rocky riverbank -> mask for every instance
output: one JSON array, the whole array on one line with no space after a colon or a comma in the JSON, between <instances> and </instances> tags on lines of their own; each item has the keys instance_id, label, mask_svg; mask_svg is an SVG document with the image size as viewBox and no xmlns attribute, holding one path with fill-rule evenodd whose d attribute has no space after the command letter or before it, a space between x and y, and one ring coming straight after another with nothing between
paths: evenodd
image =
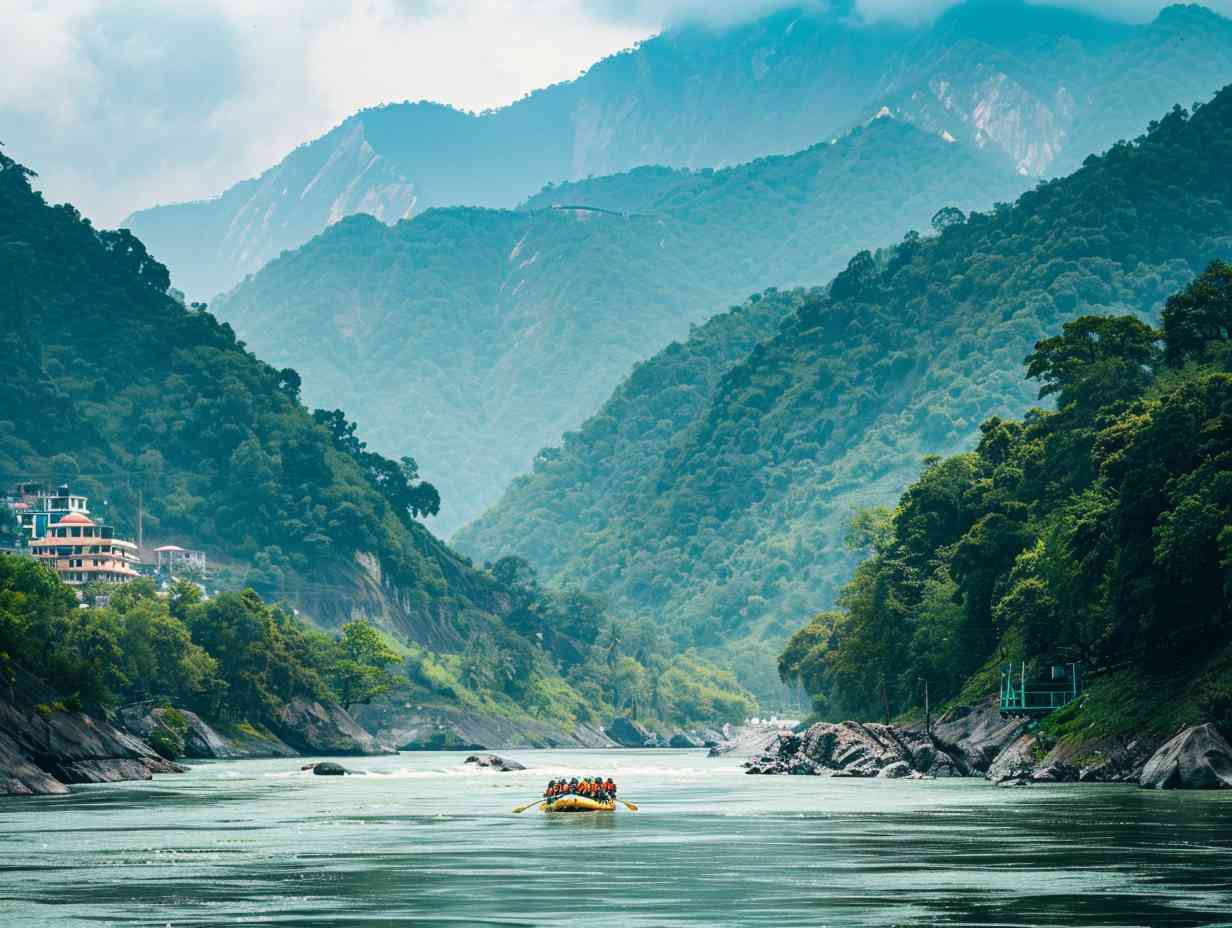
<instances>
[{"instance_id":1,"label":"rocky riverbank","mask_svg":"<svg viewBox=\"0 0 1232 928\"><path fill-rule=\"evenodd\" d=\"M742 764L748 773L848 777L981 777L1004 786L1065 782L1132 782L1148 788L1232 788L1232 747L1210 724L1186 729L1170 740L1144 737L1111 738L1050 744L1021 719L1002 719L992 701L952 710L938 720L929 735L916 728L860 722L818 723L799 733L783 732L774 735L764 749Z\"/></svg>"},{"instance_id":2,"label":"rocky riverbank","mask_svg":"<svg viewBox=\"0 0 1232 928\"><path fill-rule=\"evenodd\" d=\"M191 760L312 755L368 755L394 753L393 748L375 738L338 705L295 699L263 724L211 722L188 710L147 703L125 706L110 720L69 708L55 691L24 671L9 667L10 681L0 689L0 795L62 794L68 792L68 785L151 778L154 774L181 772L184 768L168 758Z\"/></svg>"},{"instance_id":3,"label":"rocky riverbank","mask_svg":"<svg viewBox=\"0 0 1232 928\"><path fill-rule=\"evenodd\" d=\"M184 769L164 758L139 739L109 723L66 707L57 694L38 680L18 669L8 668L9 680L0 690L0 794L28 795L68 793L68 784L108 782L151 778L154 773L176 772Z\"/></svg>"}]
</instances>

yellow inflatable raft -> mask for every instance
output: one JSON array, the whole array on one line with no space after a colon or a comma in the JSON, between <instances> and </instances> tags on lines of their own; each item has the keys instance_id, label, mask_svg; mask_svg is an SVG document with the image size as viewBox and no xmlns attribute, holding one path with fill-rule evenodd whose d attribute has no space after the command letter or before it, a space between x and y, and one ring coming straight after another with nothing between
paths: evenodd
<instances>
[{"instance_id":1,"label":"yellow inflatable raft","mask_svg":"<svg viewBox=\"0 0 1232 928\"><path fill-rule=\"evenodd\" d=\"M568 795L556 799L549 803L545 803L542 808L545 813L572 812L614 812L617 804L613 801L600 802L589 798L573 795Z\"/></svg>"}]
</instances>

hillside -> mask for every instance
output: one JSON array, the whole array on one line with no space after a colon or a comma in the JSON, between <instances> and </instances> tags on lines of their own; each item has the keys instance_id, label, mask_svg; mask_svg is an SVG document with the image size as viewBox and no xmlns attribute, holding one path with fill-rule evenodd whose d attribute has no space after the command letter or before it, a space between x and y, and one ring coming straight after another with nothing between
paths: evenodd
<instances>
[{"instance_id":1,"label":"hillside","mask_svg":"<svg viewBox=\"0 0 1232 928\"><path fill-rule=\"evenodd\" d=\"M771 284L828 280L855 246L875 246L899 236L906 223L925 227L939 204L983 207L1020 191L1021 178L989 167L981 155L885 117L830 144L721 171L677 172L645 171L569 186L567 206L612 203L610 190L641 207L630 215L552 208L519 210L443 209L388 227L368 217L352 217L271 264L211 308L265 359L300 371L308 404L348 409L376 450L397 458L409 443L446 500L434 528L449 533L492 504L508 481L528 468L535 452L594 411L631 367L724 305Z\"/></svg>"},{"instance_id":2,"label":"hillside","mask_svg":"<svg viewBox=\"0 0 1232 928\"><path fill-rule=\"evenodd\" d=\"M1232 176L1224 169L1232 147L1232 89L1225 89L1191 117L1177 109L1133 143L1119 144L1075 173L1025 194L1015 204L955 221L937 236L909 239L885 253L857 255L824 296L811 298L770 338L725 372L710 398L678 433L654 443L609 443L604 435L622 432L622 422L652 416L658 391L643 391L635 406L611 402L559 451L541 453L539 472L511 488L505 500L460 539L463 549L484 557L518 552L550 575L608 595L618 608L654 615L680 639L718 649L742 641L780 642L806 617L833 603L855 560L843 541L850 516L867 505L889 503L917 474L927 455L953 453L971 444L986 418L1020 415L1036 397L1020 365L1040 337L1081 314L1155 314L1164 300L1215 258L1232 252ZM545 487L583 485L592 471L628 453L644 461L640 480L614 499L596 498L581 512ZM752 681L762 693L774 684L765 663Z\"/></svg>"},{"instance_id":3,"label":"hillside","mask_svg":"<svg viewBox=\"0 0 1232 928\"><path fill-rule=\"evenodd\" d=\"M1232 266L1219 262L1167 301L1159 331L1130 316L1083 316L1037 344L1025 366L1045 397L1056 396L1055 411L1034 410L1021 420L988 419L973 450L928 465L891 512L877 515L868 555L840 596L841 611L822 614L793 637L780 663L783 676L803 682L820 714L899 712L919 705L920 679L929 681L934 700L982 699L996 691L1000 663L1021 660L1036 669L1051 662L1078 662L1087 690L1082 700L1051 716L1035 738L1035 758L1054 750L1074 764L1107 751L1110 741L1160 743L1182 728L1210 721L1228 730L1232 723L1232 608L1228 578L1232 560L1232 499L1227 490L1232 467L1232 357Z\"/></svg>"},{"instance_id":4,"label":"hillside","mask_svg":"<svg viewBox=\"0 0 1232 928\"><path fill-rule=\"evenodd\" d=\"M340 411L310 413L299 401L300 377L293 369L268 366L246 350L226 324L169 296L168 271L127 231L97 231L71 205L49 206L30 184L31 172L0 152L0 316L6 320L2 343L11 351L0 375L0 480L70 481L75 491L91 497L94 514L133 536L137 511L143 511L147 548L172 540L208 553L212 563L223 565L215 581L235 592L247 587L283 605L268 606L251 590L224 594L168 615L168 604L134 581L106 609L77 609L72 593L51 572L23 557L6 558L0 579L0 675L9 680L10 662L86 705L118 703L151 693L180 695L212 715L224 710L260 712L266 720L291 698L314 699L334 691L345 702L347 669L358 659L332 654L334 637L319 627L346 632L351 621L364 618L381 630L380 648L406 676L383 717L393 732L411 709L420 721L435 710L486 720L500 719L501 737L524 744L607 743L594 729L619 713L667 730L700 721L738 720L754 708L730 676L681 651L642 622L616 625L601 602L570 589L547 591L516 561L477 570L421 525L438 505L436 488L418 479L415 462L408 455L395 462L369 451ZM209 685L196 688L178 658L146 644L151 621L164 624L168 645L177 642ZM341 664L343 683L324 682Z\"/></svg>"},{"instance_id":5,"label":"hillside","mask_svg":"<svg viewBox=\"0 0 1232 928\"><path fill-rule=\"evenodd\" d=\"M863 22L849 3L816 4L729 27L681 26L597 63L577 80L545 88L501 109L474 115L424 101L364 109L266 171L211 200L139 210L125 222L171 269L179 287L198 299L226 290L286 249L295 248L346 214L366 211L388 223L438 205L512 206L547 183L618 173L646 163L683 167L725 166L794 151L841 136L882 110L988 153L1005 167L1033 177L1071 172L1087 154L1134 134L1148 119L1178 102L1186 105L1232 78L1232 23L1200 7L1169 7L1151 24L1128 26L1014 0L968 0L931 23L914 26Z\"/></svg>"}]
</instances>

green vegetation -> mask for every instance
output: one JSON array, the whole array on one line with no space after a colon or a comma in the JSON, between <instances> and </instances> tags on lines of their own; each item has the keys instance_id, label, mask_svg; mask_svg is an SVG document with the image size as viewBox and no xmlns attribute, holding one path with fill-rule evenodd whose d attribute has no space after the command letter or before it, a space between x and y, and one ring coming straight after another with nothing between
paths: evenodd
<instances>
[{"instance_id":1,"label":"green vegetation","mask_svg":"<svg viewBox=\"0 0 1232 928\"><path fill-rule=\"evenodd\" d=\"M824 295L800 295L804 303L772 335L731 366L689 408L687 425L648 443L626 421L655 421L671 383L638 385L636 374L565 447L542 452L534 475L512 487L505 501L459 539L465 549L485 558L517 553L546 574L607 596L615 610L655 616L681 643L728 655L740 647L742 680L762 696L774 690L773 661L754 659L780 647L804 617L835 604L857 560L843 539L852 513L892 502L932 454L953 454L970 444L989 417L1022 415L1035 393L1022 375L1021 361L1044 334L1084 315L1132 313L1144 321L1211 261L1232 251L1232 88L1190 114L1177 108L1136 141L1118 144L1070 177L1043 184L1011 205L965 217L941 213L936 236L908 234L897 248L857 255ZM618 492L602 497L553 493L611 471L629 476ZM942 606L960 578L938 575L926 592ZM671 371L666 354L642 369ZM962 469L962 458L943 467Z\"/></svg>"},{"instance_id":2,"label":"green vegetation","mask_svg":"<svg viewBox=\"0 0 1232 928\"><path fill-rule=\"evenodd\" d=\"M25 574L9 596L0 643L8 658L84 704L106 706L147 693L208 714L237 713L258 725L287 700L300 696L363 704L396 690L407 700L449 702L464 694L476 705L573 724L583 712L600 717L629 703L608 697L610 673L580 650L577 663L594 671L575 678L585 697L561 676L573 670L505 620L515 598L502 577L470 566L418 522L441 505L435 488L421 480L414 459L389 460L369 451L341 410L310 412L299 403L300 375L261 363L201 306L186 307L168 295L168 274L128 232L98 232L70 206L49 207L30 187L30 171L0 154L0 340L8 361L0 372L0 476L10 482L37 478L70 481L120 533L134 535L140 493L147 541L171 537L208 550L230 592L186 605L195 587L183 586L167 608L141 583L114 590L108 608L77 610L71 593L57 580ZM720 674L674 655L670 643L655 640L640 651L618 644L610 652L648 668L677 667L689 686L719 688ZM705 702L684 698L643 707L646 720L677 724L711 719L682 716ZM403 649L452 670L437 682L403 682ZM724 713L752 706L734 684L711 703ZM543 593L541 622L569 621L571 606L547 607L557 594ZM298 621L297 608L322 627L340 628L341 641ZM349 621L355 614L367 615L383 634ZM598 604L589 605L596 621L612 624Z\"/></svg>"},{"instance_id":3,"label":"green vegetation","mask_svg":"<svg viewBox=\"0 0 1232 928\"><path fill-rule=\"evenodd\" d=\"M1085 316L1064 325L1060 335L1041 340L1027 360L1028 375L1041 382L1040 397L1057 396L1056 411L1032 410L1020 421L988 419L975 451L929 463L892 513L877 513L865 521L876 529L866 542L871 553L839 597L841 612L822 614L793 637L779 662L782 675L806 685L820 714L878 714L917 705L920 679L929 682L934 699L986 695L995 685L986 673L973 693L967 677L1000 661L1080 661L1091 684L1082 702L1052 715L1043 728L1043 749L1061 739L1121 734L1171 735L1180 725L1209 720L1232 726L1232 385L1232 266L1218 261L1166 303L1160 332L1133 317Z\"/></svg>"},{"instance_id":4,"label":"green vegetation","mask_svg":"<svg viewBox=\"0 0 1232 928\"><path fill-rule=\"evenodd\" d=\"M908 222L926 223L940 202L979 208L1022 191L1024 179L992 167L977 153L893 119L880 119L833 144L818 145L792 156L767 158L724 171L670 172L647 170L562 188L571 205L624 200L646 208L628 218L587 211L435 209L390 228L365 215L344 219L298 250L281 256L212 307L266 360L300 371L307 402L345 408L376 452L401 458L411 442L426 474L444 500L432 525L448 533L481 513L513 477L527 469L536 452L592 413L633 366L734 299L768 285L826 280L840 269L853 247L891 241Z\"/></svg>"}]
</instances>

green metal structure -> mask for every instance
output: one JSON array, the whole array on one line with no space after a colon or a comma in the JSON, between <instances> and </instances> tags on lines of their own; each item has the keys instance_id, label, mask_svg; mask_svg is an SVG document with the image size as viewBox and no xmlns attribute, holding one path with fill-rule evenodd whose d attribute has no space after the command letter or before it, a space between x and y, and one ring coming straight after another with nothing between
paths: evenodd
<instances>
[{"instance_id":1,"label":"green metal structure","mask_svg":"<svg viewBox=\"0 0 1232 928\"><path fill-rule=\"evenodd\" d=\"M1001 673L1000 696L1000 712L1002 716L1011 717L1041 718L1077 699L1082 692L1078 663L1050 665L1042 679L1034 675L1028 677L1027 662L1021 662L1017 665L1011 663L1003 666Z\"/></svg>"}]
</instances>

